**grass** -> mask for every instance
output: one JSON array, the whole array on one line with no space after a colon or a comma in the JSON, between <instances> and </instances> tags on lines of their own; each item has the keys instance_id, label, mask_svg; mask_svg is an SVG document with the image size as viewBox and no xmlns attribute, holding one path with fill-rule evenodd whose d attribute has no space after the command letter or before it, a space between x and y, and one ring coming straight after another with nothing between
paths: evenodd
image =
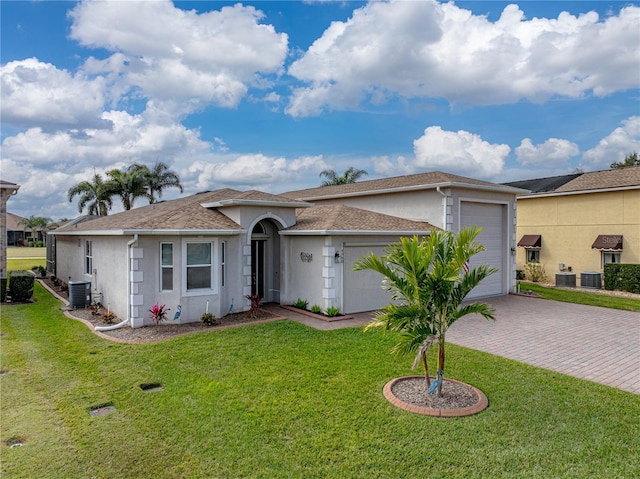
<instances>
[{"instance_id":1,"label":"grass","mask_svg":"<svg viewBox=\"0 0 640 479\"><path fill-rule=\"evenodd\" d=\"M46 267L46 248L26 247L7 247L7 271L24 270L30 270L35 266L41 266Z\"/></svg>"},{"instance_id":2,"label":"grass","mask_svg":"<svg viewBox=\"0 0 640 479\"><path fill-rule=\"evenodd\" d=\"M558 301L617 309L635 311L640 311L640 300L638 299L600 294L589 292L584 292L555 288L545 287L535 283L527 282L521 282L521 291L530 291L545 299L554 300Z\"/></svg>"},{"instance_id":3,"label":"grass","mask_svg":"<svg viewBox=\"0 0 640 479\"><path fill-rule=\"evenodd\" d=\"M11 259L16 258L39 258L46 259L46 247L7 247L7 258Z\"/></svg>"},{"instance_id":4,"label":"grass","mask_svg":"<svg viewBox=\"0 0 640 479\"><path fill-rule=\"evenodd\" d=\"M491 406L479 415L464 418L442 419L416 415L394 408L382 397L381 389L389 379L410 373L408 360L395 360L388 352L395 338L353 329L321 332L287 320L186 336L155 344L125 345L95 337L82 323L67 319L58 310L60 304L37 284L34 304L2 307L1 369L10 371L1 376L1 435L2 475L8 477L86 477L87 471L95 478L395 478L404 477L491 478L640 477L640 396L453 345L448 345L449 375L483 389ZM114 414L90 417L89 409L108 405L117 408ZM10 449L5 443L17 437L26 441L24 446ZM139 385L162 384L163 390L144 392Z\"/></svg>"}]
</instances>

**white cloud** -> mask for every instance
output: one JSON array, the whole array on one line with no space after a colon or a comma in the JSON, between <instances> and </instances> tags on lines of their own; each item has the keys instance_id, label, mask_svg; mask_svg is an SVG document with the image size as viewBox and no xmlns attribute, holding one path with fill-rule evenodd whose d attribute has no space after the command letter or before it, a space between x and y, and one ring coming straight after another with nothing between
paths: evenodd
<instances>
[{"instance_id":1,"label":"white cloud","mask_svg":"<svg viewBox=\"0 0 640 479\"><path fill-rule=\"evenodd\" d=\"M101 123L100 118L104 101L104 82L102 78L87 79L80 74L73 75L65 70L60 70L52 64L41 62L34 57L19 61L12 61L0 67L2 123L23 126L31 126L38 125L52 128L71 127L81 124L98 127Z\"/></svg>"},{"instance_id":2,"label":"white cloud","mask_svg":"<svg viewBox=\"0 0 640 479\"><path fill-rule=\"evenodd\" d=\"M640 83L636 45L640 43L640 8L636 6L623 7L619 13L601 20L595 11L577 16L564 12L554 19L536 18L527 20L517 5L508 5L495 23L450 3L430 1L412 2L393 0L389 2L372 2L354 12L346 22L333 22L327 29L289 69L289 74L308 84L294 90L287 111L292 116L318 115L325 109L351 108L367 98L375 104L394 96L410 98L446 98L449 102L479 105L512 103L522 99L538 102L554 96L577 98L592 93L598 96L637 87Z\"/></svg>"},{"instance_id":3,"label":"white cloud","mask_svg":"<svg viewBox=\"0 0 640 479\"><path fill-rule=\"evenodd\" d=\"M579 149L578 145L565 139L549 138L542 144L534 145L529 138L525 138L515 150L516 156L519 162L524 165L557 166L562 163L566 163L569 159L579 154Z\"/></svg>"},{"instance_id":4,"label":"white cloud","mask_svg":"<svg viewBox=\"0 0 640 479\"><path fill-rule=\"evenodd\" d=\"M68 14L72 18L71 37L87 47L103 48L118 53L115 57L106 61L91 59L85 67L89 70L102 69L118 73L130 88L140 90L145 97L154 99L158 105L177 114L192 112L210 103L225 107L236 107L249 88L259 85L263 75L278 73L281 69L288 50L288 36L283 33L277 33L271 25L259 24L264 15L253 7L238 4L199 14L193 10L187 11L177 8L168 0L141 2L81 2Z\"/></svg>"},{"instance_id":5,"label":"white cloud","mask_svg":"<svg viewBox=\"0 0 640 479\"><path fill-rule=\"evenodd\" d=\"M597 146L587 151L583 155L583 160L590 169L608 169L611 163L616 162L623 161L628 154L635 152L640 152L640 116L632 116L623 121L621 125L600 141Z\"/></svg>"},{"instance_id":6,"label":"white cloud","mask_svg":"<svg viewBox=\"0 0 640 479\"><path fill-rule=\"evenodd\" d=\"M316 177L320 171L328 167L321 155L315 156L305 156L293 159L288 159L281 157L271 157L261 154L246 154L226 161L214 163L200 162L194 163L190 168L191 174L198 173L198 188L204 189L226 185L230 185L234 187L269 188L280 186L281 183L292 182L300 179L311 172Z\"/></svg>"},{"instance_id":7,"label":"white cloud","mask_svg":"<svg viewBox=\"0 0 640 479\"><path fill-rule=\"evenodd\" d=\"M505 159L510 153L510 146L503 144L491 144L484 140L478 135L462 130L456 132L443 130L438 126L425 128L424 135L413 141L415 159L409 161L404 157L400 156L394 161L386 156L373 158L374 170L379 174L385 176L408 174L425 171L441 170L469 177L491 178L499 174L503 170Z\"/></svg>"}]
</instances>

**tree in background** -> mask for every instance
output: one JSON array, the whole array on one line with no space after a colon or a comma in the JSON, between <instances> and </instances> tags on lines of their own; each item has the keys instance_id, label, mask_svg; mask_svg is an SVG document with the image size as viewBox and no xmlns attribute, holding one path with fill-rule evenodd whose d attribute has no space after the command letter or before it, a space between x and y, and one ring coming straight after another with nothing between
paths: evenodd
<instances>
[{"instance_id":1,"label":"tree in background","mask_svg":"<svg viewBox=\"0 0 640 479\"><path fill-rule=\"evenodd\" d=\"M155 203L162 195L163 190L170 187L179 187L181 194L184 190L179 177L175 172L170 170L168 165L163 162L156 162L154 166L150 169L145 165L136 163L130 167L130 168L143 174L145 178L145 185L147 192L147 197L150 204Z\"/></svg>"},{"instance_id":2,"label":"tree in background","mask_svg":"<svg viewBox=\"0 0 640 479\"><path fill-rule=\"evenodd\" d=\"M322 186L338 185L354 183L358 181L362 177L368 175L367 171L360 169L356 169L350 166L344 173L344 174L340 176L333 170L324 170L320 173L320 177L324 177L328 180L323 181L321 185Z\"/></svg>"},{"instance_id":3,"label":"tree in background","mask_svg":"<svg viewBox=\"0 0 640 479\"><path fill-rule=\"evenodd\" d=\"M110 192L100 174L94 174L93 180L81 182L71 187L68 191L68 201L72 202L74 197L79 196L80 200L78 204L78 212L81 214L86 205L88 208L87 215L107 216L108 213L112 206L112 200Z\"/></svg>"},{"instance_id":4,"label":"tree in background","mask_svg":"<svg viewBox=\"0 0 640 479\"><path fill-rule=\"evenodd\" d=\"M637 152L632 153L627 155L622 162L615 162L610 165L610 169L617 169L629 167L634 166L640 166L640 159Z\"/></svg>"},{"instance_id":5,"label":"tree in background","mask_svg":"<svg viewBox=\"0 0 640 479\"><path fill-rule=\"evenodd\" d=\"M381 309L367 328L379 328L400 333L400 340L392 350L397 353L416 353L415 365L421 361L424 367L428 386L429 380L426 351L433 343L438 345L438 383L432 386L437 386L438 394L442 396L442 380L445 368L445 335L450 326L459 319L469 314L477 313L488 319L495 319L493 309L486 303L463 303L465 296L485 278L498 270L485 264L470 269L468 261L472 256L484 250L484 246L474 240L482 229L474 226L462 229L456 237L451 231L433 230L427 239L420 241L417 236L410 238L401 238L400 242L391 244L385 256L379 257L371 253L356 262L353 270L372 270L384 275L383 288L389 292L394 303Z\"/></svg>"},{"instance_id":6,"label":"tree in background","mask_svg":"<svg viewBox=\"0 0 640 479\"><path fill-rule=\"evenodd\" d=\"M48 230L48 226L52 219L45 217L37 217L32 215L28 218L24 218L19 221L18 225L23 227L31 231L31 237L37 241L37 232L40 231L43 233L43 240L46 244L46 233ZM33 234L36 234L35 238L34 238Z\"/></svg>"},{"instance_id":7,"label":"tree in background","mask_svg":"<svg viewBox=\"0 0 640 479\"><path fill-rule=\"evenodd\" d=\"M139 168L134 164L123 170L113 169L106 173L109 179L106 183L106 188L111 196L120 196L124 210L129 210L133 208L135 200L142 197L147 197L146 182L146 173L148 170L145 166L144 169Z\"/></svg>"}]
</instances>

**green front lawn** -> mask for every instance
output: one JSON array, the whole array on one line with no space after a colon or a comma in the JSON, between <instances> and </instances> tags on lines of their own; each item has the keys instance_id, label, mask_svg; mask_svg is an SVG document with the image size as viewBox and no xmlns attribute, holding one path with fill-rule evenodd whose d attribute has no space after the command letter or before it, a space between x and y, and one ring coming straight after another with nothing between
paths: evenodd
<instances>
[{"instance_id":1,"label":"green front lawn","mask_svg":"<svg viewBox=\"0 0 640 479\"><path fill-rule=\"evenodd\" d=\"M7 258L11 259L14 258L46 258L46 247L7 247Z\"/></svg>"},{"instance_id":2,"label":"green front lawn","mask_svg":"<svg viewBox=\"0 0 640 479\"><path fill-rule=\"evenodd\" d=\"M558 301L617 309L635 311L640 311L640 300L626 297L613 296L591 292L585 292L542 286L536 283L520 281L521 291L530 291L545 299L554 300Z\"/></svg>"},{"instance_id":3,"label":"green front lawn","mask_svg":"<svg viewBox=\"0 0 640 479\"><path fill-rule=\"evenodd\" d=\"M1 452L3 477L190 478L401 478L428 477L459 478L640 477L640 396L449 344L449 375L481 388L489 398L490 408L478 415L464 418L442 419L416 415L394 408L382 397L381 388L391 378L412 373L407 367L411 360L397 361L387 353L396 338L350 328L324 333L287 320L186 336L155 344L129 345L115 343L96 337L82 323L67 319L57 310L61 304L36 284L34 304L2 307L1 369L9 372L1 375ZM89 409L106 404L113 405L118 411L102 417L90 417ZM164 391L144 392L139 386L146 383L162 383ZM16 438L26 442L23 447L9 448L5 443Z\"/></svg>"}]
</instances>

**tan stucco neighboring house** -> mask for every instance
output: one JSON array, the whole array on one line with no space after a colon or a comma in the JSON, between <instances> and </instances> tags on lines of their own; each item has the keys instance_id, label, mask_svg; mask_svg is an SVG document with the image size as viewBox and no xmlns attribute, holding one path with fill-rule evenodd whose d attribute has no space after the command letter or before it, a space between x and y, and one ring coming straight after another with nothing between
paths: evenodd
<instances>
[{"instance_id":1,"label":"tan stucco neighboring house","mask_svg":"<svg viewBox=\"0 0 640 479\"><path fill-rule=\"evenodd\" d=\"M640 167L625 168L511 182L506 185L527 189L532 193L518 196L517 236L518 240L517 257L518 269L523 269L527 262L538 262L545 267L548 281L554 282L558 273L558 281L564 281L562 274L575 274L576 285L581 286L581 278L585 279L585 287L595 286L594 277L601 281L603 276L591 273L602 273L605 263L640 263Z\"/></svg>"}]
</instances>

